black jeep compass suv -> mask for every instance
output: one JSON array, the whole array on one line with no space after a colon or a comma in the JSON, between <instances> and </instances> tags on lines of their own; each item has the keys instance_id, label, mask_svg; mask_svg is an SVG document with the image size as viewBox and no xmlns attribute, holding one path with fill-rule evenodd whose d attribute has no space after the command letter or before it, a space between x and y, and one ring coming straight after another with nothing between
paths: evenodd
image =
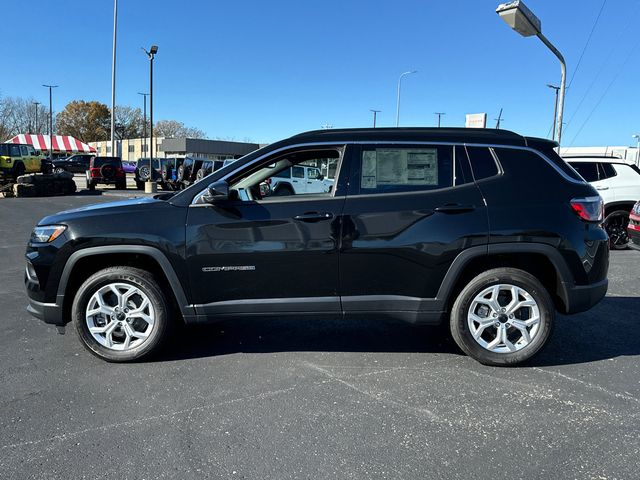
<instances>
[{"instance_id":1,"label":"black jeep compass suv","mask_svg":"<svg viewBox=\"0 0 640 480\"><path fill-rule=\"evenodd\" d=\"M177 322L193 323L251 316L341 315L345 317L391 317L418 324L449 323L452 336L463 351L486 365L515 365L535 355L549 339L556 311L567 314L585 311L601 300L607 291L608 240L602 225L603 204L596 191L554 152L555 143L500 130L467 129L383 128L315 131L297 135L254 152L180 192L80 208L41 219L27 246L26 285L32 315L61 327L72 321L82 343L93 353L109 361L134 361L156 352ZM328 193L271 195L266 180L295 165L313 166L335 182Z\"/></svg>"}]
</instances>

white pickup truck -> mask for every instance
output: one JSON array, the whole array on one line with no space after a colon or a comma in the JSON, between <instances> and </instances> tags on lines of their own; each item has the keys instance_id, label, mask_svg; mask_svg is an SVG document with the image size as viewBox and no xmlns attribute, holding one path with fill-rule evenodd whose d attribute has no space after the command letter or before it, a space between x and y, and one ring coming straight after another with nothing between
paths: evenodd
<instances>
[{"instance_id":1,"label":"white pickup truck","mask_svg":"<svg viewBox=\"0 0 640 480\"><path fill-rule=\"evenodd\" d=\"M315 167L296 165L281 171L271 178L271 188L274 195L287 195L304 194L325 193L330 192L334 182L333 179L325 179L321 173L319 168Z\"/></svg>"}]
</instances>

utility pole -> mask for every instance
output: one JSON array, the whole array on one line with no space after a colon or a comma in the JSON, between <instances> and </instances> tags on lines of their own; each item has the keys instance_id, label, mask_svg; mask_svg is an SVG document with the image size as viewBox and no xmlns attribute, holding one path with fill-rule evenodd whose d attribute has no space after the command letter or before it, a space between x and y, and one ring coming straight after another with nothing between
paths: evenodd
<instances>
[{"instance_id":1,"label":"utility pole","mask_svg":"<svg viewBox=\"0 0 640 480\"><path fill-rule=\"evenodd\" d=\"M49 114L50 112L49 121L49 138L50 142L49 149L49 158L53 161L53 146L52 142L53 126L52 102L52 89L59 87L56 85L43 85L44 87L49 88L49 98L50 102L49 103L50 109Z\"/></svg>"},{"instance_id":2,"label":"utility pole","mask_svg":"<svg viewBox=\"0 0 640 480\"><path fill-rule=\"evenodd\" d=\"M146 113L146 98L149 94L148 93L144 93L138 92L138 94L143 96L144 100L143 107L143 141L144 149L142 150L147 151L146 145L147 145L146 141L147 135Z\"/></svg>"},{"instance_id":3,"label":"utility pole","mask_svg":"<svg viewBox=\"0 0 640 480\"><path fill-rule=\"evenodd\" d=\"M376 125L377 113L379 113L382 111L380 110L370 109L370 110L373 114L373 128L376 128Z\"/></svg>"},{"instance_id":4,"label":"utility pole","mask_svg":"<svg viewBox=\"0 0 640 480\"><path fill-rule=\"evenodd\" d=\"M555 94L554 113L554 120L552 129L553 131L552 135L552 139L555 139L556 127L556 121L558 105L558 99L560 87L551 84L547 84L547 88L548 87L554 90L555 90Z\"/></svg>"},{"instance_id":5,"label":"utility pole","mask_svg":"<svg viewBox=\"0 0 640 480\"><path fill-rule=\"evenodd\" d=\"M439 129L441 126L441 117L447 113L443 112L434 112L435 116L436 114L438 118L438 123L437 125Z\"/></svg>"},{"instance_id":6,"label":"utility pole","mask_svg":"<svg viewBox=\"0 0 640 480\"><path fill-rule=\"evenodd\" d=\"M115 145L115 94L116 72L116 43L117 21L117 0L114 0L113 32L112 61L112 71L111 94L111 148L112 156L117 156L117 153Z\"/></svg>"},{"instance_id":7,"label":"utility pole","mask_svg":"<svg viewBox=\"0 0 640 480\"><path fill-rule=\"evenodd\" d=\"M38 133L38 106L42 103L35 101L37 102L32 102L35 106L35 119L34 132L31 133Z\"/></svg>"},{"instance_id":8,"label":"utility pole","mask_svg":"<svg viewBox=\"0 0 640 480\"><path fill-rule=\"evenodd\" d=\"M496 120L497 121L496 125L496 129L500 129L502 118L503 107L502 109L501 107L498 118L494 120Z\"/></svg>"}]
</instances>

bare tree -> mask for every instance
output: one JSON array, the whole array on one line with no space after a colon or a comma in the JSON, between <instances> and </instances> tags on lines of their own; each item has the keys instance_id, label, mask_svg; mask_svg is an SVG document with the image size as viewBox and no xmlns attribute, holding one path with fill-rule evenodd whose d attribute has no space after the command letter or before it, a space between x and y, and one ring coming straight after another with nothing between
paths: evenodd
<instances>
[{"instance_id":1,"label":"bare tree","mask_svg":"<svg viewBox=\"0 0 640 480\"><path fill-rule=\"evenodd\" d=\"M0 141L4 141L15 135L23 133L30 133L34 134L47 132L47 127L49 119L49 114L48 109L41 104L37 104L33 98L26 99L18 97L0 97Z\"/></svg>"},{"instance_id":2,"label":"bare tree","mask_svg":"<svg viewBox=\"0 0 640 480\"><path fill-rule=\"evenodd\" d=\"M134 108L126 106L116 106L116 138L119 140L133 138L141 138L143 135L143 116L140 108Z\"/></svg>"},{"instance_id":3,"label":"bare tree","mask_svg":"<svg viewBox=\"0 0 640 480\"><path fill-rule=\"evenodd\" d=\"M154 123L154 135L159 137L172 138L180 137L195 138L207 138L206 133L198 128L185 126L184 123L174 120L160 120Z\"/></svg>"}]
</instances>

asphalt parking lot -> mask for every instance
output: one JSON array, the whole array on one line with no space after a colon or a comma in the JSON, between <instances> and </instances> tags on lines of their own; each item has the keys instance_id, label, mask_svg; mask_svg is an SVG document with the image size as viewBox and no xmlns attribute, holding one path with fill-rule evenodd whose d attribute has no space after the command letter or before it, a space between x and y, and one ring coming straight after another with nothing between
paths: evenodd
<instances>
[{"instance_id":1,"label":"asphalt parking lot","mask_svg":"<svg viewBox=\"0 0 640 480\"><path fill-rule=\"evenodd\" d=\"M612 252L609 295L589 313L559 318L549 347L526 368L505 369L485 367L464 356L439 330L381 321L251 320L232 321L181 333L163 356L149 363L122 365L103 363L83 349L70 328L65 336L28 315L23 287L24 247L32 226L47 213L116 198L106 195L0 200L1 239L0 300L0 478L329 478L460 478L638 479L640 462L640 251Z\"/></svg>"}]
</instances>

